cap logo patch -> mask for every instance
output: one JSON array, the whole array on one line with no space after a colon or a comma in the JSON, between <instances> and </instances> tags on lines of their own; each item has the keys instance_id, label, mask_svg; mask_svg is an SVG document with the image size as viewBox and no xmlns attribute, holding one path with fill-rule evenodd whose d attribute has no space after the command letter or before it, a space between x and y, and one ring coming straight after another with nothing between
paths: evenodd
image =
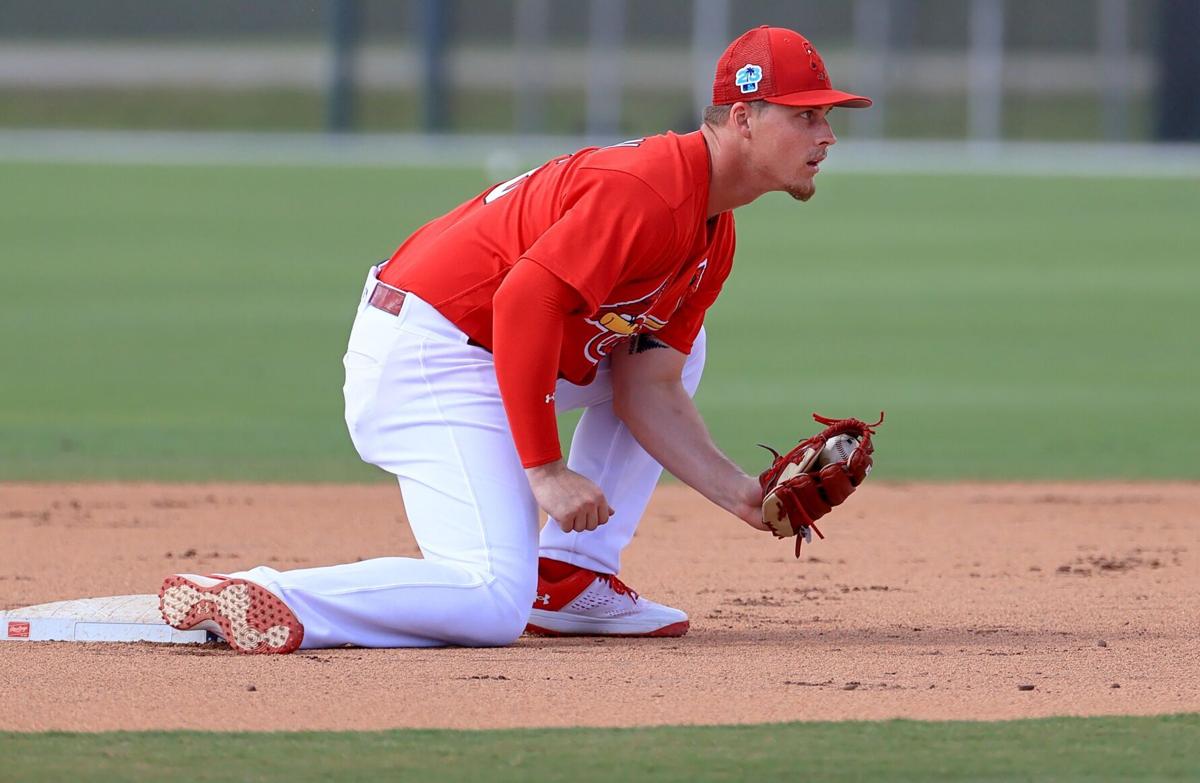
<instances>
[{"instance_id":1,"label":"cap logo patch","mask_svg":"<svg viewBox=\"0 0 1200 783\"><path fill-rule=\"evenodd\" d=\"M762 79L762 67L752 64L747 64L736 72L735 77L735 83L743 94L757 92L759 83Z\"/></svg>"},{"instance_id":2,"label":"cap logo patch","mask_svg":"<svg viewBox=\"0 0 1200 783\"><path fill-rule=\"evenodd\" d=\"M810 44L806 41L804 44L804 48L809 57L810 68L816 72L818 80L828 83L827 72L821 59Z\"/></svg>"}]
</instances>

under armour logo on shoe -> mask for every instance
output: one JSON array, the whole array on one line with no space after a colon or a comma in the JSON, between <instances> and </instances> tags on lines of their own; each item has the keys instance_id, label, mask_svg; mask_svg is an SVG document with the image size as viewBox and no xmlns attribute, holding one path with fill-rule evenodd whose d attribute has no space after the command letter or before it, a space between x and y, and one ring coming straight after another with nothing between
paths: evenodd
<instances>
[{"instance_id":1,"label":"under armour logo on shoe","mask_svg":"<svg viewBox=\"0 0 1200 783\"><path fill-rule=\"evenodd\" d=\"M555 395L552 393L545 396L545 403L549 404L555 401Z\"/></svg>"},{"instance_id":2,"label":"under armour logo on shoe","mask_svg":"<svg viewBox=\"0 0 1200 783\"><path fill-rule=\"evenodd\" d=\"M535 600L539 602L544 605L548 605L550 602L550 594L537 594Z\"/></svg>"}]
</instances>

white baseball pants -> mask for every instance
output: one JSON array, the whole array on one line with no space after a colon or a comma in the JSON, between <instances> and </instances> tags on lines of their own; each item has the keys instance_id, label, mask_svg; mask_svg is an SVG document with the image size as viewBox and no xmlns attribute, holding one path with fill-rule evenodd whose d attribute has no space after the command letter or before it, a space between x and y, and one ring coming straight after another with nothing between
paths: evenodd
<instances>
[{"instance_id":1,"label":"white baseball pants","mask_svg":"<svg viewBox=\"0 0 1200 783\"><path fill-rule=\"evenodd\" d=\"M568 465L598 483L616 514L595 532L563 533L554 520L547 522L538 541L538 509L514 446L496 380L491 353L467 343L467 336L428 304L410 293L396 317L367 305L379 268L371 269L344 357L346 422L361 458L397 475L408 519L424 558L385 557L350 564L282 572L263 566L235 575L265 586L285 601L305 627L304 648L340 646L393 647L456 645L485 646L510 644L523 632L536 593L538 553L610 574L619 572L621 551L630 542L662 470L613 413L611 378L607 360L600 365L595 381L583 388L560 380L555 393L558 411L586 408L573 436ZM705 340L702 331L683 370L683 382L690 395L696 391L704 364Z\"/></svg>"}]
</instances>

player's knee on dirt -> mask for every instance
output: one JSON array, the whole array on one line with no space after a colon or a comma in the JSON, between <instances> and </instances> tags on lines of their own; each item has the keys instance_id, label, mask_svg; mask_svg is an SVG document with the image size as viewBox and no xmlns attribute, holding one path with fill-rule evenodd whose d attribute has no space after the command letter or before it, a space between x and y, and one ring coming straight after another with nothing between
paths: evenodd
<instances>
[{"instance_id":1,"label":"player's knee on dirt","mask_svg":"<svg viewBox=\"0 0 1200 783\"><path fill-rule=\"evenodd\" d=\"M488 580L485 585L473 590L465 616L453 624L456 629L455 638L446 640L457 645L476 647L507 646L521 636L528 621L537 591L537 573L535 566L526 573L523 568L519 574L510 573L510 569L501 568L498 575Z\"/></svg>"},{"instance_id":2,"label":"player's knee on dirt","mask_svg":"<svg viewBox=\"0 0 1200 783\"><path fill-rule=\"evenodd\" d=\"M460 638L454 640L458 645L483 647L496 646L506 646L514 642L523 633L529 618L535 590L530 592L527 598L520 602L497 582L493 582L486 599L480 601L470 622L464 624Z\"/></svg>"}]
</instances>

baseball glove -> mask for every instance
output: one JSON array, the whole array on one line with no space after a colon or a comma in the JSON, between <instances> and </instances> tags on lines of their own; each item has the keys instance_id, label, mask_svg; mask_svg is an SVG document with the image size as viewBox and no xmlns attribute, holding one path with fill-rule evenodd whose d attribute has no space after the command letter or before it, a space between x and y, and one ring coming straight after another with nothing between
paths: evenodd
<instances>
[{"instance_id":1,"label":"baseball glove","mask_svg":"<svg viewBox=\"0 0 1200 783\"><path fill-rule=\"evenodd\" d=\"M796 554L799 558L802 542L811 541L813 531L819 538L825 538L814 522L847 499L871 471L873 448L872 437L875 430L883 421L883 412L876 423L868 424L855 418L831 419L813 413L814 421L827 426L821 432L803 441L790 451L783 455L764 445L774 456L773 463L758 476L763 492L762 512L764 521L778 538L797 536Z\"/></svg>"}]
</instances>

